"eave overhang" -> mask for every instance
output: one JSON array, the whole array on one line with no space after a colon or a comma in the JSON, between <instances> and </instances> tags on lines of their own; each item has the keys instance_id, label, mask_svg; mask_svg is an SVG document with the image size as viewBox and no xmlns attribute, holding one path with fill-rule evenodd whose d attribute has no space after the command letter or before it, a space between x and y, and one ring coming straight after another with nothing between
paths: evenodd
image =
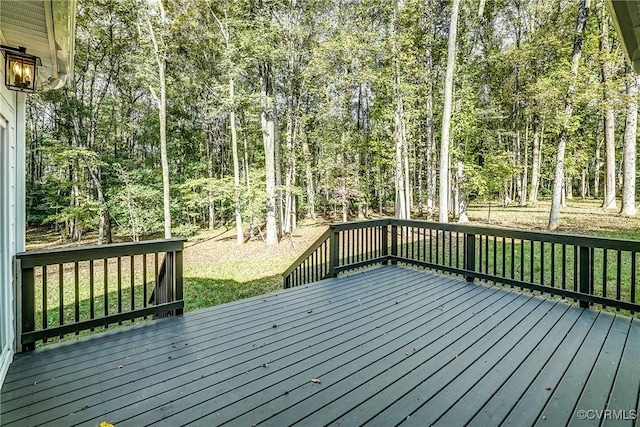
<instances>
[{"instance_id":1,"label":"eave overhang","mask_svg":"<svg viewBox=\"0 0 640 427\"><path fill-rule=\"evenodd\" d=\"M32 0L10 1L1 0L0 5L0 44L15 47L25 47L28 54L37 56L41 59L42 65L38 71L38 87L42 89L58 88L71 76L73 69L73 61L75 30L75 19L77 7L77 0Z\"/></svg>"},{"instance_id":2,"label":"eave overhang","mask_svg":"<svg viewBox=\"0 0 640 427\"><path fill-rule=\"evenodd\" d=\"M640 75L640 0L606 0L607 7L611 15L614 26L620 38L621 43L626 56L633 70Z\"/></svg>"}]
</instances>

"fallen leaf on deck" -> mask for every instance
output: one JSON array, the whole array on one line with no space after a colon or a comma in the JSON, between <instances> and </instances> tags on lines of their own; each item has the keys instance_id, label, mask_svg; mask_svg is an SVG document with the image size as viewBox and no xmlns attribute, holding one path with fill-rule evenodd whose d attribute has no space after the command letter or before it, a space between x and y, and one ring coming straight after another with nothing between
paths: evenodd
<instances>
[{"instance_id":1,"label":"fallen leaf on deck","mask_svg":"<svg viewBox=\"0 0 640 427\"><path fill-rule=\"evenodd\" d=\"M322 382L318 379L314 378L310 380L312 381L311 382L319 384Z\"/></svg>"},{"instance_id":2,"label":"fallen leaf on deck","mask_svg":"<svg viewBox=\"0 0 640 427\"><path fill-rule=\"evenodd\" d=\"M99 424L99 427L114 427L114 425L110 423L106 422L105 423L104 421Z\"/></svg>"}]
</instances>

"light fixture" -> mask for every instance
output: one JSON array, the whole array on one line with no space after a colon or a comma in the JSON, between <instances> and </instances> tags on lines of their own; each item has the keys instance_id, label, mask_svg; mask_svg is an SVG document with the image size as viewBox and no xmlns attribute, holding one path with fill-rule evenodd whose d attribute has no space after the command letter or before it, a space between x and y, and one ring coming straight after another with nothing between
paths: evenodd
<instances>
[{"instance_id":1,"label":"light fixture","mask_svg":"<svg viewBox=\"0 0 640 427\"><path fill-rule=\"evenodd\" d=\"M22 47L16 48L0 45L0 50L3 50L5 54L5 86L10 90L26 92L34 92L36 88L36 77L38 64L40 60L38 57L26 54L26 48Z\"/></svg>"}]
</instances>

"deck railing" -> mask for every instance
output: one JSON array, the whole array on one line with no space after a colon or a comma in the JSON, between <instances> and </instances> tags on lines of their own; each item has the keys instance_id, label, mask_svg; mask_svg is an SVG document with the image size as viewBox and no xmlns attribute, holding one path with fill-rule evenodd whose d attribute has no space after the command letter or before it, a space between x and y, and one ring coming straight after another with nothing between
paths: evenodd
<instances>
[{"instance_id":1,"label":"deck railing","mask_svg":"<svg viewBox=\"0 0 640 427\"><path fill-rule=\"evenodd\" d=\"M21 275L18 310L18 335L22 351L34 349L37 341L70 334L77 334L81 331L103 327L149 316L179 315L184 311L182 253L185 239L171 239L129 243L25 252L16 256Z\"/></svg>"},{"instance_id":2,"label":"deck railing","mask_svg":"<svg viewBox=\"0 0 640 427\"><path fill-rule=\"evenodd\" d=\"M332 224L324 234L283 273L285 288L303 285L329 277L333 277L342 272L361 268L386 261L388 257L388 228L389 220L379 220Z\"/></svg>"},{"instance_id":3,"label":"deck railing","mask_svg":"<svg viewBox=\"0 0 640 427\"><path fill-rule=\"evenodd\" d=\"M322 250L325 254L320 274L308 274L318 268L314 255L320 246L313 246L284 273L284 287L298 286L328 277L334 277L339 273L377 263L397 263L428 268L463 276L469 281L476 279L538 291L580 301L581 306L596 304L640 313L640 305L637 301L640 241L604 238L488 227L409 220L386 219L380 220L333 224L323 237Z\"/></svg>"}]
</instances>

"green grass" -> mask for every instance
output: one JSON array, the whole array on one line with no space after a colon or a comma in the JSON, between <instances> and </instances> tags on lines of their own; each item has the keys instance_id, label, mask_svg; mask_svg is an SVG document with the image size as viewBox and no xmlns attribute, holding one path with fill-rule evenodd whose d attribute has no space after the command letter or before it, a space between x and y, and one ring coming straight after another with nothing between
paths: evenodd
<instances>
[{"instance_id":1,"label":"green grass","mask_svg":"<svg viewBox=\"0 0 640 427\"><path fill-rule=\"evenodd\" d=\"M292 236L274 247L268 247L258 238L238 248L233 232L226 229L220 229L202 232L186 244L184 254L184 294L186 312L282 289L281 273L319 236L326 230L326 224L303 223ZM616 213L602 210L598 200L573 200L562 212L560 232L627 239L640 240L640 218L623 218ZM556 287L561 287L563 274L560 270L561 246L555 245L556 270L551 270L551 244L544 245L544 277L541 277L542 266L541 245L536 243L533 249L534 263L531 277L531 247L526 244L520 257L520 242L514 241L514 277L519 279L522 270L523 280L548 285L553 281ZM491 225L544 231L548 215L548 201L542 201L533 207L512 206L504 208L494 205L491 209ZM595 293L601 295L605 289L607 296L616 298L618 278L615 251L608 251L606 275L604 277L604 255L602 250L596 250L594 256ZM50 326L59 324L58 267L53 266L48 269L47 306L47 318ZM64 271L63 315L65 324L75 321L73 264L65 264ZM88 263L80 263L79 286L80 319L89 319L90 303ZM55 234L39 232L28 233L29 249L46 249L69 246L68 242L60 242ZM109 313L117 313L117 264L111 259L107 273ZM620 282L621 299L630 300L631 264L630 254L622 252ZM104 311L104 294L102 261L96 261L94 302L95 312L101 315ZM130 308L131 280L129 258L123 258L121 284L122 309ZM134 299L136 308L143 306L142 261L137 258L134 265ZM511 277L510 264L511 242L505 242L507 272L502 270L502 241L498 239L496 250L496 274ZM469 213L472 223L487 224L488 207L470 207ZM568 248L565 286L572 290L574 277L572 248ZM36 307L42 307L42 275L38 276L36 271ZM148 259L148 283L153 280L154 268ZM36 313L37 328L42 327L42 309ZM489 272L493 273L494 262L491 255L486 266ZM490 254L494 242L490 239ZM444 256L449 257L447 245ZM92 244L89 239L82 244ZM635 268L640 268L639 259ZM462 266L462 252L459 262Z\"/></svg>"},{"instance_id":2,"label":"green grass","mask_svg":"<svg viewBox=\"0 0 640 427\"><path fill-rule=\"evenodd\" d=\"M564 255L562 245L538 242L525 241L506 239L490 237L487 242L483 236L481 245L479 236L476 240L476 258L475 271L491 275L513 279L528 283L578 291L579 259L574 250L574 246L567 244ZM618 265L618 252L614 250L594 249L592 262L593 294L595 295L628 302L640 300L640 257L636 255L635 278L636 276L635 295L632 295L632 252L620 252ZM427 233L427 240L408 242L399 246L400 255L408 258L463 268L463 243L461 238L457 253L455 235L452 239L452 251L449 250L449 239L443 240L440 236L436 258L435 231L430 251ZM602 307L608 310L616 310L609 307Z\"/></svg>"}]
</instances>

